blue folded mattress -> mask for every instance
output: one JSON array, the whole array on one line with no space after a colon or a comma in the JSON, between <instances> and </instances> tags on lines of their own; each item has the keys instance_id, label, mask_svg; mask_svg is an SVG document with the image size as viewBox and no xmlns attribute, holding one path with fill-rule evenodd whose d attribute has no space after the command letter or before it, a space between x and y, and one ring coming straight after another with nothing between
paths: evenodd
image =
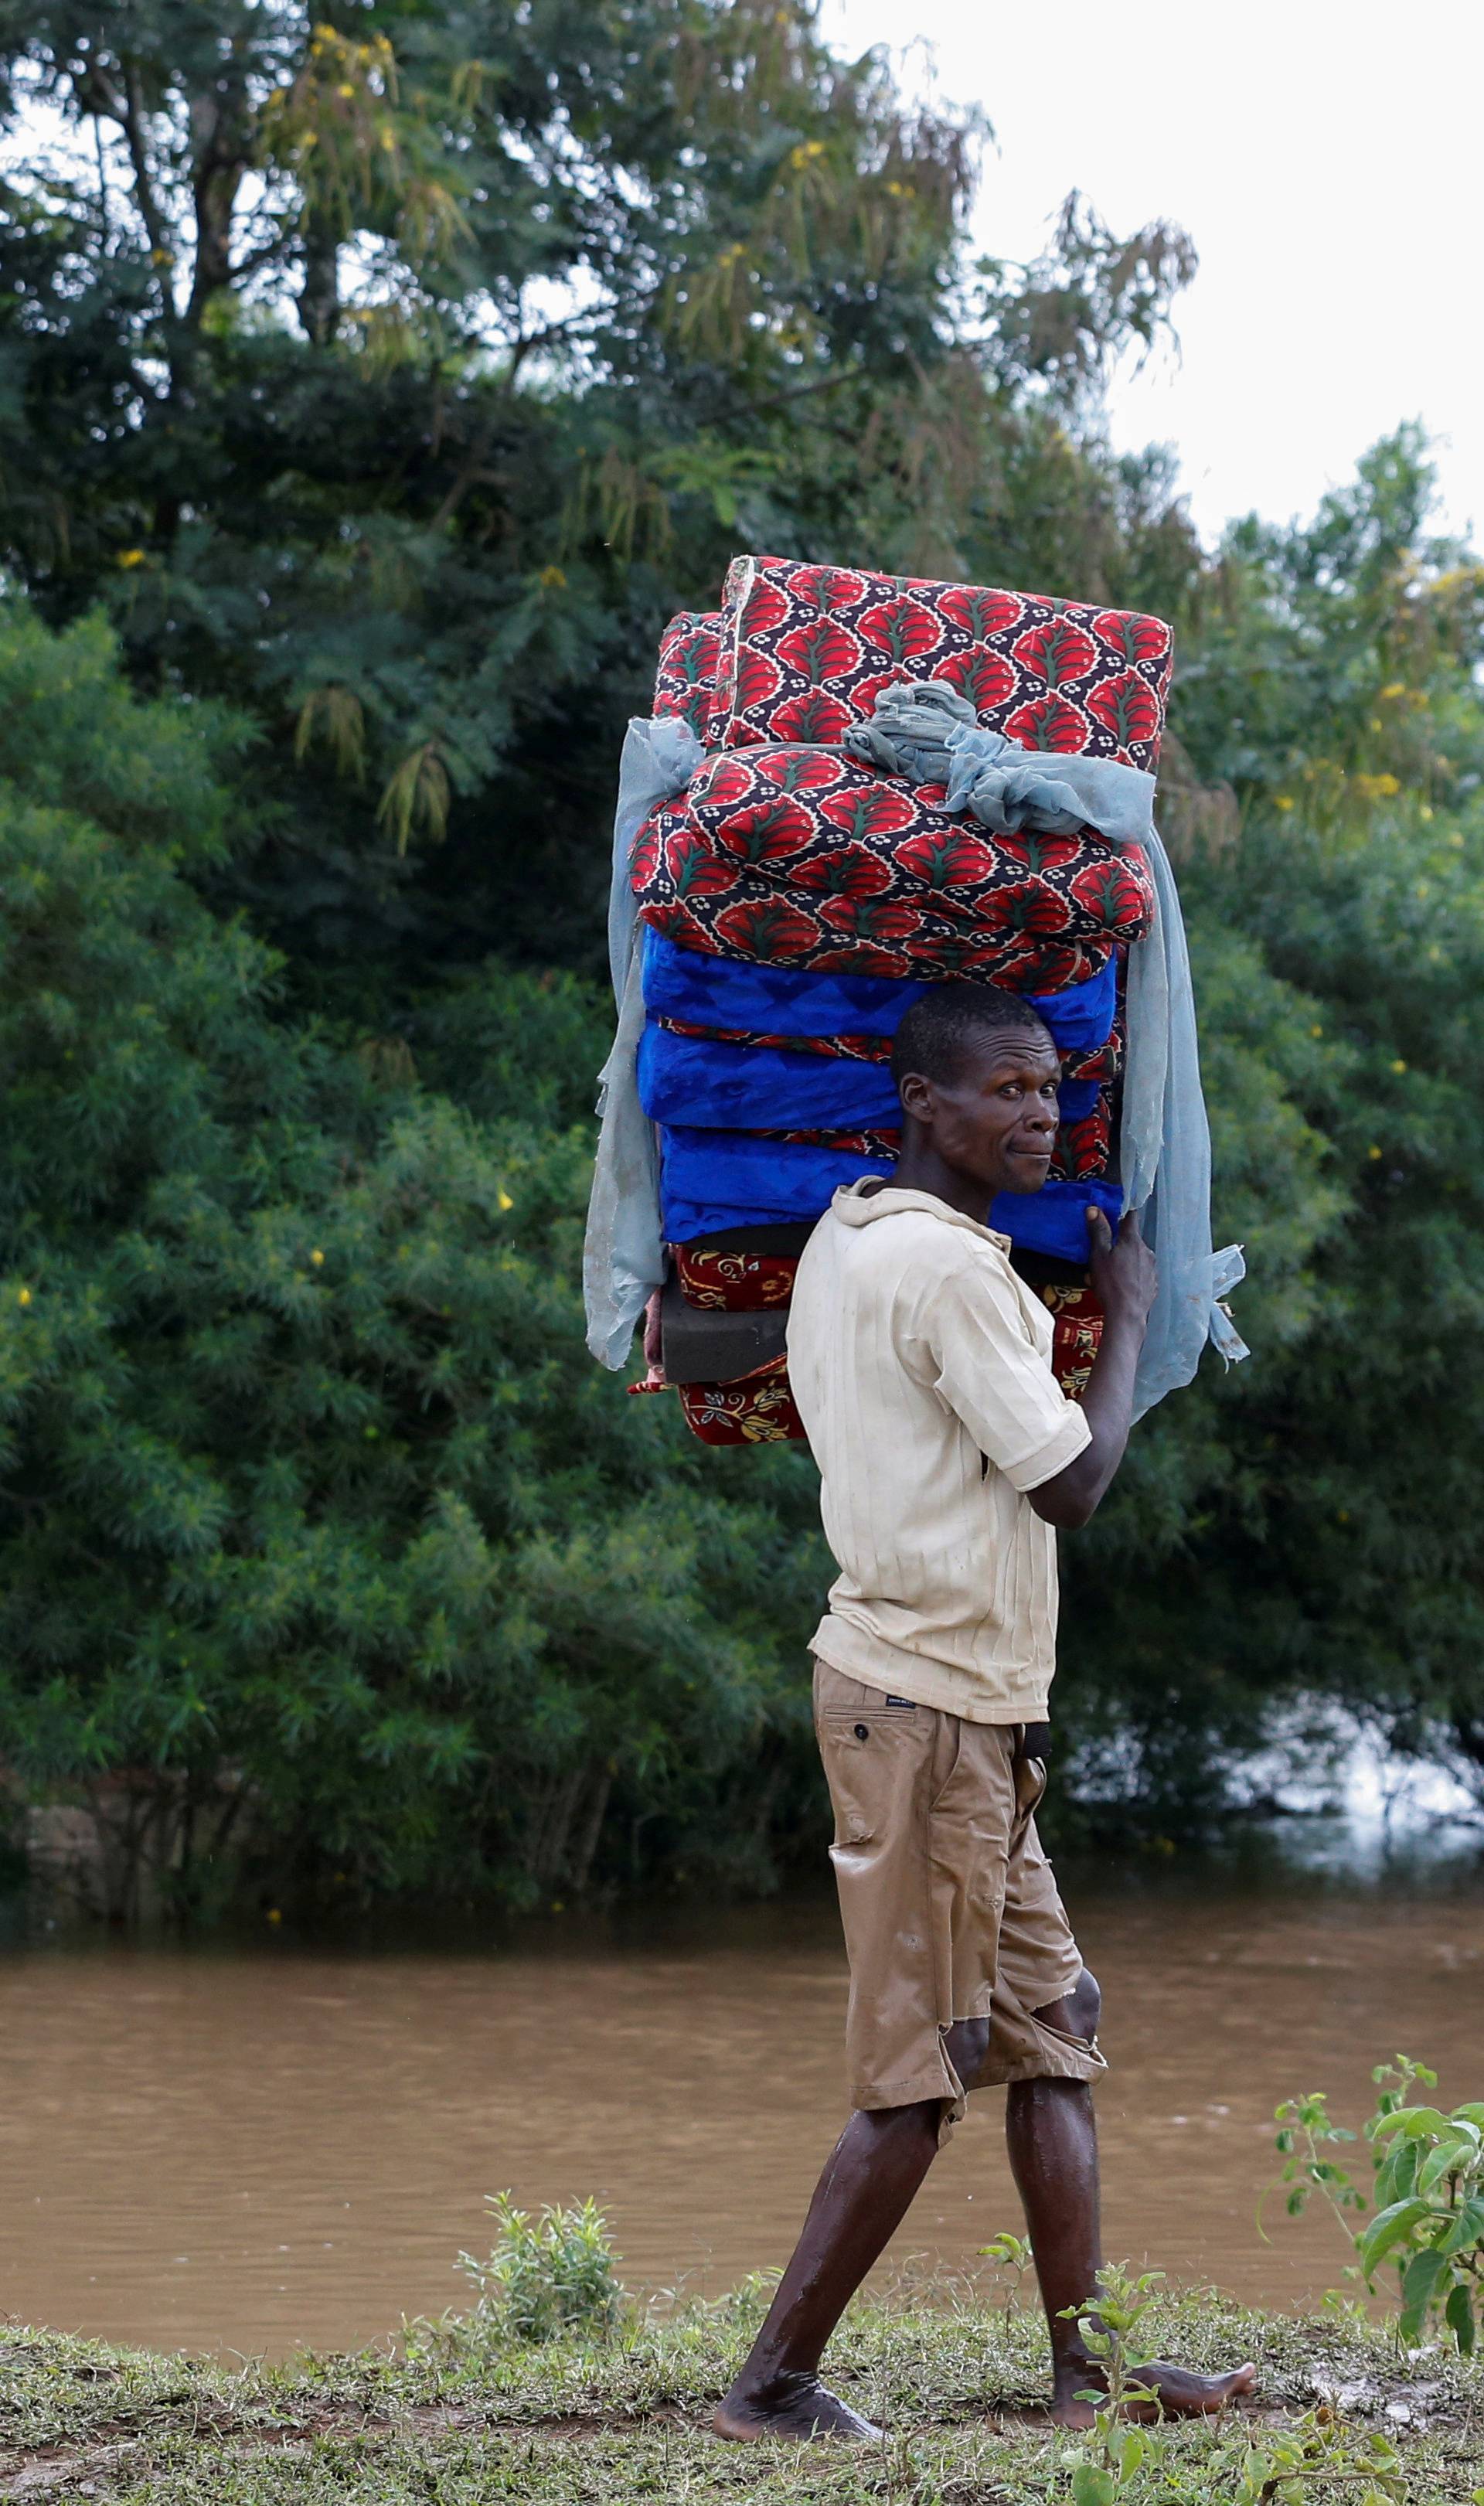
<instances>
[{"instance_id":1,"label":"blue folded mattress","mask_svg":"<svg viewBox=\"0 0 1484 2506\"><path fill-rule=\"evenodd\" d=\"M660 1125L662 1224L667 1242L689 1242L735 1228L818 1218L838 1187L886 1170L885 1162L827 1148L754 1137L742 1132ZM1121 1206L1121 1189L1106 1182L1054 1180L1033 1195L1000 1194L991 1204L988 1223L1027 1249L1075 1263L1085 1262L1087 1246L1085 1210L1099 1205L1115 1227Z\"/></svg>"},{"instance_id":2,"label":"blue folded mattress","mask_svg":"<svg viewBox=\"0 0 1484 2506\"><path fill-rule=\"evenodd\" d=\"M893 1035L906 1007L931 986L923 983L892 978L858 977L748 964L687 949L649 928L644 942L643 984L646 1005L653 1014L703 1026L759 1034L826 1039L837 1035ZM1116 971L1112 960L1097 976L1059 992L1028 996L1063 1053L1091 1051L1106 1042L1112 1030L1116 1006Z\"/></svg>"},{"instance_id":3,"label":"blue folded mattress","mask_svg":"<svg viewBox=\"0 0 1484 2506\"><path fill-rule=\"evenodd\" d=\"M724 1129L850 1129L897 1128L901 1114L888 1065L680 1035L650 1021L641 1039L638 1054L638 1088L643 1110L657 1122ZM1061 1086L1059 1103L1063 1123L1082 1122L1095 1110L1099 1093L1097 1081L1069 1081Z\"/></svg>"},{"instance_id":4,"label":"blue folded mattress","mask_svg":"<svg viewBox=\"0 0 1484 2506\"><path fill-rule=\"evenodd\" d=\"M637 1056L640 1101L660 1131L662 1229L669 1242L688 1242L731 1229L817 1218L839 1186L885 1170L885 1162L823 1143L792 1142L756 1134L793 1130L849 1131L895 1129L901 1111L887 1064L842 1055L789 1049L788 1038L822 1044L834 1037L892 1036L905 1009L929 987L920 982L765 967L689 950L650 928L643 960L647 1019ZM1116 1224L1122 1194L1112 1182L1055 1180L1033 1196L1000 1195L992 1205L989 1223L1028 1249L1078 1264L1086 1258L1085 1209L1098 1204ZM1108 1040L1116 1007L1116 971L1112 963L1097 977L1054 994L1029 996L1062 1053L1094 1051ZM1084 1121L1098 1102L1096 1082L1069 1082L1060 1092L1063 1122ZM666 1020L710 1031L699 1035L677 1032Z\"/></svg>"},{"instance_id":5,"label":"blue folded mattress","mask_svg":"<svg viewBox=\"0 0 1484 2506\"><path fill-rule=\"evenodd\" d=\"M655 1121L721 1128L861 1128L898 1126L901 1117L899 1098L887 1064L727 1043L673 1033L651 1022L645 1029L638 1052L638 1089L643 1109Z\"/></svg>"}]
</instances>

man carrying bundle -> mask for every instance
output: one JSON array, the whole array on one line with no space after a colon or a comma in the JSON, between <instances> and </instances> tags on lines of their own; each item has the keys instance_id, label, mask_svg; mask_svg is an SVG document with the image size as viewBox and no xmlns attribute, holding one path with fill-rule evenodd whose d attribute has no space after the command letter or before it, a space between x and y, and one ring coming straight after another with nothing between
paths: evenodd
<instances>
[{"instance_id":1,"label":"man carrying bundle","mask_svg":"<svg viewBox=\"0 0 1484 2506\"><path fill-rule=\"evenodd\" d=\"M1092 1282L1106 1314L1101 1350L1079 1406L1065 1397L1052 1375L1050 1314L1010 1268L1007 1239L982 1223L996 1193L1035 1193L1046 1177L1057 1127L1058 1053L1037 1013L1012 993L955 982L935 986L905 1012L892 1051L904 1126L895 1171L837 1191L799 1262L787 1339L793 1390L822 1475L822 1519L839 1572L815 1639L815 1720L835 1816L834 1863L850 1966L847 2052L854 2112L818 2184L801 2238L749 2357L713 2421L723 2436L875 2437L878 2431L820 2381L822 2352L844 2309L902 2219L972 2088L1008 2083L1007 2139L1051 2331L1055 2419L1084 2426L1104 2374L1081 2341L1075 2310L1095 2305L1100 2260L1097 2143L1089 2084L1105 2065L1095 2040L1100 1995L1078 1953L1033 1819L1044 1784L1057 1608L1056 1529L1085 1525L1114 1477L1130 1432L1136 1365L1155 1289L1155 1265L1131 1215L1113 1237L1101 1211L1088 1211ZM1254 2366L1208 2378L1160 2363L1141 2372L1167 2416L1211 2413L1254 2384Z\"/></svg>"}]
</instances>

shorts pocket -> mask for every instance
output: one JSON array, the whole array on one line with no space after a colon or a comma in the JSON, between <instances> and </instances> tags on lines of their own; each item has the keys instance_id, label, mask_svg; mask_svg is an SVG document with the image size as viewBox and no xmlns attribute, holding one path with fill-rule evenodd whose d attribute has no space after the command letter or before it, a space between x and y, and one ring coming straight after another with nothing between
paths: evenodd
<instances>
[{"instance_id":1,"label":"shorts pocket","mask_svg":"<svg viewBox=\"0 0 1484 2506\"><path fill-rule=\"evenodd\" d=\"M834 1814L834 1845L866 1844L881 1835L903 1775L903 1752L911 1750L917 1731L926 1727L928 1716L913 1705L824 1708L817 1718L816 1730Z\"/></svg>"},{"instance_id":2,"label":"shorts pocket","mask_svg":"<svg viewBox=\"0 0 1484 2506\"><path fill-rule=\"evenodd\" d=\"M1045 1793L1047 1781L1047 1766L1044 1760L1034 1757L1020 1757L1013 1762L1017 1820L1023 1821L1031 1816L1039 1807Z\"/></svg>"}]
</instances>

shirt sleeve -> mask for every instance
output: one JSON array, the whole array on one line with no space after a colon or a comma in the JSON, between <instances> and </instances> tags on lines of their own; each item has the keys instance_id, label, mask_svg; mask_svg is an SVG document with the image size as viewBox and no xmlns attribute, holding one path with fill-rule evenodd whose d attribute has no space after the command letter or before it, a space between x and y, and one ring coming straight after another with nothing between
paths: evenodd
<instances>
[{"instance_id":1,"label":"shirt sleeve","mask_svg":"<svg viewBox=\"0 0 1484 2506\"><path fill-rule=\"evenodd\" d=\"M972 1434L986 1456L1022 1494L1036 1488L1067 1466L1090 1442L1091 1432L1081 1409L1062 1392L1046 1358L1030 1335L1011 1281L999 1277L990 1263L967 1262L939 1285L924 1319L925 1334L936 1368L936 1389Z\"/></svg>"}]
</instances>

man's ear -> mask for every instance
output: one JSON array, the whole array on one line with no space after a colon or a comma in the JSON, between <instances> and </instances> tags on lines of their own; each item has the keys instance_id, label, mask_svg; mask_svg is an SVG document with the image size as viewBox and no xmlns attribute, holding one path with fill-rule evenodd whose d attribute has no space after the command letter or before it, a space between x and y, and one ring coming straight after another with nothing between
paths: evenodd
<instances>
[{"instance_id":1,"label":"man's ear","mask_svg":"<svg viewBox=\"0 0 1484 2506\"><path fill-rule=\"evenodd\" d=\"M920 1123L931 1123L937 1109L937 1090L931 1080L919 1073L906 1073L899 1084L899 1094L904 1112Z\"/></svg>"}]
</instances>

